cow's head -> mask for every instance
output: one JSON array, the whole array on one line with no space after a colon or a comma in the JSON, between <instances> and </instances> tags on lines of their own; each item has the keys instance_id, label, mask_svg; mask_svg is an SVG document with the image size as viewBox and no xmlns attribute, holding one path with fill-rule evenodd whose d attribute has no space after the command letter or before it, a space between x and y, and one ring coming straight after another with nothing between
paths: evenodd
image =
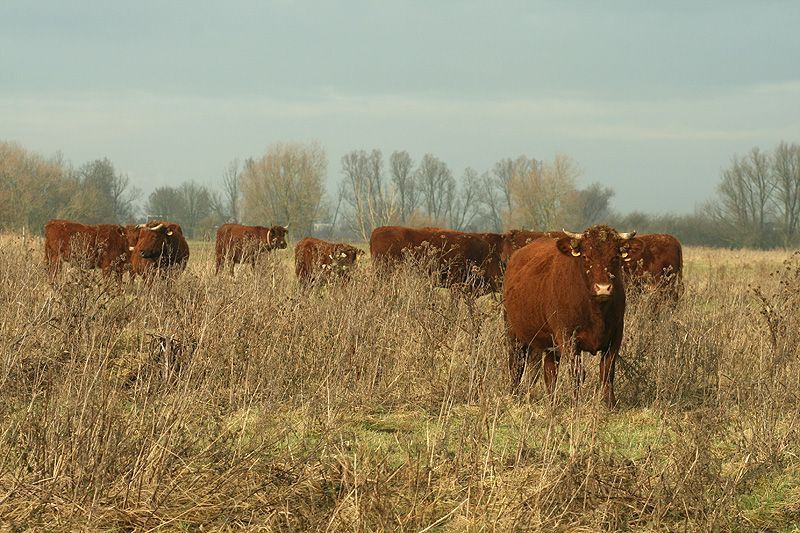
<instances>
[{"instance_id":1,"label":"cow's head","mask_svg":"<svg viewBox=\"0 0 800 533\"><path fill-rule=\"evenodd\" d=\"M137 225L129 224L124 226L124 236L128 244L128 251L132 253L139 239L141 228L145 226L144 224Z\"/></svg>"},{"instance_id":2,"label":"cow's head","mask_svg":"<svg viewBox=\"0 0 800 533\"><path fill-rule=\"evenodd\" d=\"M288 226L275 225L269 228L267 237L269 249L283 249L287 248L286 238L288 234Z\"/></svg>"},{"instance_id":3,"label":"cow's head","mask_svg":"<svg viewBox=\"0 0 800 533\"><path fill-rule=\"evenodd\" d=\"M130 260L133 248L130 244L129 236L128 232L127 227L123 226L118 226L114 229L118 235L119 241L117 241L125 244L122 247L122 252L119 257L120 263L130 264Z\"/></svg>"},{"instance_id":4,"label":"cow's head","mask_svg":"<svg viewBox=\"0 0 800 533\"><path fill-rule=\"evenodd\" d=\"M177 238L176 233L180 233L180 229L177 225L160 222L154 225L139 225L140 234L135 249L139 256L144 259L151 260L155 260L163 258L168 259L175 254Z\"/></svg>"},{"instance_id":5,"label":"cow's head","mask_svg":"<svg viewBox=\"0 0 800 533\"><path fill-rule=\"evenodd\" d=\"M621 262L626 261L636 261L642 253L644 245L641 240L634 238L635 232L627 233L619 233L613 228L603 225L597 225L589 228L582 233L575 233L564 230L565 236L557 240L556 244L560 252L581 263L581 268L590 293L596 299L605 300L611 297L615 290L622 290L621 275Z\"/></svg>"},{"instance_id":6,"label":"cow's head","mask_svg":"<svg viewBox=\"0 0 800 533\"><path fill-rule=\"evenodd\" d=\"M329 267L332 271L340 274L344 274L352 270L355 266L358 257L364 254L364 251L349 245L337 245L329 255L330 262Z\"/></svg>"}]
</instances>

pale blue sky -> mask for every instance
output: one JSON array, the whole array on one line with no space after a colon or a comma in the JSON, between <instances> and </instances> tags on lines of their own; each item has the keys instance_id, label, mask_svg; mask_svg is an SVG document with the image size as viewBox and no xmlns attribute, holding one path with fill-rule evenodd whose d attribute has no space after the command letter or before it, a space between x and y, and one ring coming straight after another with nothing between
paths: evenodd
<instances>
[{"instance_id":1,"label":"pale blue sky","mask_svg":"<svg viewBox=\"0 0 800 533\"><path fill-rule=\"evenodd\" d=\"M581 183L599 181L616 189L615 209L687 212L713 195L720 171L734 155L757 145L769 149L781 140L800 141L800 1L622 2L293 1L289 0L205 2L28 1L4 0L0 5L0 136L49 155L58 150L76 164L106 156L143 190L188 179L215 185L229 160L260 154L273 142L318 140L328 151L330 183L339 181L341 155L353 149L408 150L417 162L427 151L444 159L458 176L467 165L483 172L499 159L521 154L550 160L557 152L571 156L582 169Z\"/></svg>"}]
</instances>

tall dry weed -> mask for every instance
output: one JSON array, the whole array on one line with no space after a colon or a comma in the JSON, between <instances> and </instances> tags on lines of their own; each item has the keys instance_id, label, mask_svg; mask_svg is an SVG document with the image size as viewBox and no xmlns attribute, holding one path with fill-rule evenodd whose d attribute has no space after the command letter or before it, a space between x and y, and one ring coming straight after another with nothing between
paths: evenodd
<instances>
[{"instance_id":1,"label":"tall dry weed","mask_svg":"<svg viewBox=\"0 0 800 533\"><path fill-rule=\"evenodd\" d=\"M15 528L260 528L284 530L457 530L487 528L506 530L596 529L763 529L797 520L800 479L797 457L798 336L799 260L750 269L703 249L687 270L685 296L676 304L660 301L655 294L631 295L617 382L620 407L611 413L597 401L597 359L583 355L586 378L576 400L565 364L552 402L530 375L525 382L529 395L522 401L510 397L502 306L495 294L476 299L452 290L432 288L429 277L406 267L379 279L367 264L348 284L334 283L302 291L293 277L289 250L266 255L254 269L240 265L235 275L214 275L211 261L194 262L182 276L120 285L95 273L67 268L51 286L42 266L41 250L10 239L0 243L0 522Z\"/></svg>"}]
</instances>

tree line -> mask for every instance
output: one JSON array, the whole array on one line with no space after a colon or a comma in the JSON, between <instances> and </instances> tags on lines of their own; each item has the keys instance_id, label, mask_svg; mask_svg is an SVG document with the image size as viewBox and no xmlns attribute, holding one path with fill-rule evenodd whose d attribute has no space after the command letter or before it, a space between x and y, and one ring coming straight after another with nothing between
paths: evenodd
<instances>
[{"instance_id":1,"label":"tree line","mask_svg":"<svg viewBox=\"0 0 800 533\"><path fill-rule=\"evenodd\" d=\"M46 158L12 142L0 142L0 229L10 231L28 230L38 232L50 218L69 218L88 223L128 223L161 217L181 224L190 239L212 238L216 227L229 220L249 224L289 224L292 234L367 241L373 228L383 225L437 226L470 231L501 231L511 228L542 230L585 227L600 222L631 230L672 233L686 244L735 247L794 247L800 245L800 145L782 142L769 152L754 147L748 154L735 156L721 172L716 197L691 214L618 213L611 208L614 190L597 182L580 188L578 166L566 155L557 155L551 160L528 157L503 158L483 173L468 167L458 177L444 161L429 152L416 160L407 151L397 150L385 157L381 150L353 150L341 158L335 190L325 191L328 162L324 149L317 143L282 143L270 145L261 155L231 162L224 168L216 188L190 181L156 188L145 198L108 159L98 159L73 168L61 155Z\"/></svg>"}]
</instances>

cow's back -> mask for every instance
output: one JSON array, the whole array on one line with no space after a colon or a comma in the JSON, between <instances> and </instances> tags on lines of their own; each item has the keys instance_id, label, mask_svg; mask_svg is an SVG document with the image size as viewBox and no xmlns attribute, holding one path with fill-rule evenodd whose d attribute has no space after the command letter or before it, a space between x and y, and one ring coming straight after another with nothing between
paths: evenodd
<instances>
[{"instance_id":1,"label":"cow's back","mask_svg":"<svg viewBox=\"0 0 800 533\"><path fill-rule=\"evenodd\" d=\"M243 235L243 227L238 224L234 224L226 223L219 227L216 234L215 250L217 255L224 255L229 252L231 247L241 239Z\"/></svg>"},{"instance_id":2,"label":"cow's back","mask_svg":"<svg viewBox=\"0 0 800 533\"><path fill-rule=\"evenodd\" d=\"M499 261L492 261L492 245L479 234L430 227L426 228L409 228L397 226L386 226L377 228L372 232L370 240L370 253L374 264L379 270L409 257L424 264L432 272L438 272L441 282L447 285L466 281L472 273L472 266L485 270L484 276L479 277L479 282L494 290L501 276L502 269Z\"/></svg>"},{"instance_id":3,"label":"cow's back","mask_svg":"<svg viewBox=\"0 0 800 533\"><path fill-rule=\"evenodd\" d=\"M407 228L396 226L384 226L373 229L370 238L370 254L374 263L386 264L392 260L397 260L401 259L403 250L412 245L408 237Z\"/></svg>"},{"instance_id":4,"label":"cow's back","mask_svg":"<svg viewBox=\"0 0 800 533\"><path fill-rule=\"evenodd\" d=\"M54 274L60 261L73 261L78 259L85 262L84 266L91 268L99 267L105 271L112 269L120 273L126 268L130 260L130 252L125 230L123 226L111 224L88 225L61 219L56 219L48 222L44 227L45 239L45 259Z\"/></svg>"},{"instance_id":5,"label":"cow's back","mask_svg":"<svg viewBox=\"0 0 800 533\"><path fill-rule=\"evenodd\" d=\"M506 263L508 262L515 251L529 244L538 239L545 238L556 239L566 236L562 231L553 231L545 232L517 229L508 231L504 234L504 238L501 247L501 259Z\"/></svg>"},{"instance_id":6,"label":"cow's back","mask_svg":"<svg viewBox=\"0 0 800 533\"><path fill-rule=\"evenodd\" d=\"M517 339L525 343L532 343L537 337L542 340L540 350L549 347L549 340L555 332L552 323L551 314L558 314L555 285L568 279L568 275L559 275L558 267L566 268L554 243L547 241L537 241L519 248L511 257L506 268L503 291L503 298L506 318L509 328Z\"/></svg>"},{"instance_id":7,"label":"cow's back","mask_svg":"<svg viewBox=\"0 0 800 533\"><path fill-rule=\"evenodd\" d=\"M239 250L244 246L245 241L256 240L261 240L266 241L268 236L269 228L258 226L246 226L238 224L224 224L217 230L216 245L217 253L228 253L233 249Z\"/></svg>"},{"instance_id":8,"label":"cow's back","mask_svg":"<svg viewBox=\"0 0 800 533\"><path fill-rule=\"evenodd\" d=\"M95 248L98 227L61 219L56 219L48 222L45 226L45 243L46 249L65 260L69 260L74 253L78 253L85 254ZM82 249L74 251L72 249L74 245L80 245Z\"/></svg>"}]
</instances>

